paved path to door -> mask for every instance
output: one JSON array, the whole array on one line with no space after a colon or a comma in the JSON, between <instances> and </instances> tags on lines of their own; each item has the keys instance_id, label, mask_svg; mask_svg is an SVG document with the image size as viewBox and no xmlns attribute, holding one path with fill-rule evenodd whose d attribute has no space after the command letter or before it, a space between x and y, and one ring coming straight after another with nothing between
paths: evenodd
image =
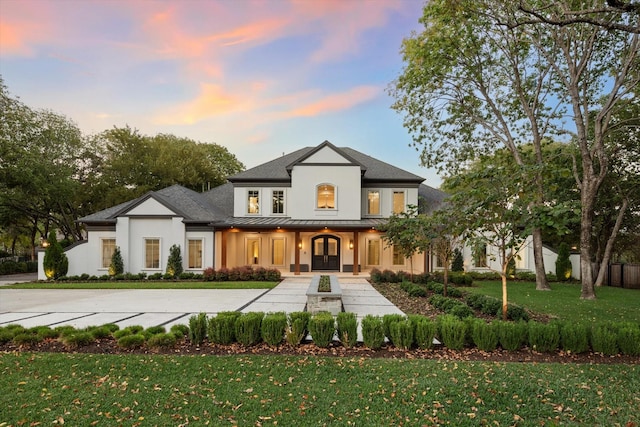
<instances>
[{"instance_id":1,"label":"paved path to door","mask_svg":"<svg viewBox=\"0 0 640 427\"><path fill-rule=\"evenodd\" d=\"M306 292L311 280L311 276L287 277L274 289L204 290L200 289L170 290L101 289L97 290L35 289L8 289L0 287L0 326L19 324L26 327L71 325L77 328L116 322L121 328L131 325L153 326L162 325L168 328L175 324L187 324L190 316L204 311L211 317L221 311L241 311L284 312L304 311L306 303ZM373 288L365 279L345 277L339 277L343 293L343 305L346 312L355 312L360 319L368 314L379 315L402 312Z\"/></svg>"}]
</instances>

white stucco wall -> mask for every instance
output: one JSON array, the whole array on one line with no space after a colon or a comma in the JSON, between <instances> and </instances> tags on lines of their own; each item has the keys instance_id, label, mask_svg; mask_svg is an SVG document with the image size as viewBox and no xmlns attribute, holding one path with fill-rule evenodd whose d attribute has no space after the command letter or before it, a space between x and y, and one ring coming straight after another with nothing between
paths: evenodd
<instances>
[{"instance_id":1,"label":"white stucco wall","mask_svg":"<svg viewBox=\"0 0 640 427\"><path fill-rule=\"evenodd\" d=\"M289 204L289 212L292 219L330 219L353 220L361 218L361 179L359 166L295 166L292 171L292 185L289 199L294 202ZM321 184L329 184L335 186L336 209L316 209L316 187Z\"/></svg>"}]
</instances>

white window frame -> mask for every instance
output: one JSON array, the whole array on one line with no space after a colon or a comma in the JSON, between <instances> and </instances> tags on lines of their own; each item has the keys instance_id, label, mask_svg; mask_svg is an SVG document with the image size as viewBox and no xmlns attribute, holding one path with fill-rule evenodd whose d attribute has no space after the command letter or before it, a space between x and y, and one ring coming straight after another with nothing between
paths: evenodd
<instances>
[{"instance_id":1,"label":"white window frame","mask_svg":"<svg viewBox=\"0 0 640 427\"><path fill-rule=\"evenodd\" d=\"M159 237L144 237L143 254L143 270L162 271L162 239ZM153 240L158 240L158 267L147 267L147 242Z\"/></svg>"},{"instance_id":2,"label":"white window frame","mask_svg":"<svg viewBox=\"0 0 640 427\"><path fill-rule=\"evenodd\" d=\"M272 190L272 199L271 214L274 215L285 215L286 213L286 197L284 189L278 190L273 189L275 190ZM275 194L276 192L281 193L282 193L282 212L274 212L274 207Z\"/></svg>"},{"instance_id":3,"label":"white window frame","mask_svg":"<svg viewBox=\"0 0 640 427\"><path fill-rule=\"evenodd\" d=\"M395 189L393 190L392 191L392 201L391 210L392 214L398 214L406 211L407 199L406 200L407 194L406 190L402 189ZM395 197L397 193L402 193L403 195L402 210L398 211L396 211L395 206L395 201L396 197Z\"/></svg>"},{"instance_id":4,"label":"white window frame","mask_svg":"<svg viewBox=\"0 0 640 427\"><path fill-rule=\"evenodd\" d=\"M262 241L260 237L246 237L245 242L245 256L246 264L248 265L257 266L261 265L262 251L262 246L261 248ZM250 261L249 252L249 242L251 241L257 241L258 243L258 251L257 262Z\"/></svg>"},{"instance_id":5,"label":"white window frame","mask_svg":"<svg viewBox=\"0 0 640 427\"><path fill-rule=\"evenodd\" d=\"M314 202L315 206L315 210L322 211L333 211L338 209L338 186L331 183L326 182L316 185L315 197ZM320 195L320 188L324 186L329 186L333 188L333 201L334 207L319 207Z\"/></svg>"},{"instance_id":6,"label":"white window frame","mask_svg":"<svg viewBox=\"0 0 640 427\"><path fill-rule=\"evenodd\" d=\"M397 245L393 245L391 254L392 258L392 265L397 266L405 266L406 264L406 258L402 255L402 251L401 250ZM395 260L396 250L399 252L396 254L402 258L402 263L395 263Z\"/></svg>"},{"instance_id":7,"label":"white window frame","mask_svg":"<svg viewBox=\"0 0 640 427\"><path fill-rule=\"evenodd\" d=\"M259 189L248 189L246 195L247 193L246 201L247 205L246 212L249 215L260 215L260 200L261 196L260 191ZM257 210L256 212L251 212L252 205L251 203L252 193L256 193L256 196L257 200L255 206Z\"/></svg>"},{"instance_id":8,"label":"white window frame","mask_svg":"<svg viewBox=\"0 0 640 427\"><path fill-rule=\"evenodd\" d=\"M187 270L202 270L204 267L204 247L205 247L204 243L205 239L203 238L188 238L187 241ZM191 259L191 248L190 244L193 240L195 242L200 241L200 267L190 267Z\"/></svg>"},{"instance_id":9,"label":"white window frame","mask_svg":"<svg viewBox=\"0 0 640 427\"><path fill-rule=\"evenodd\" d=\"M378 189L367 189L366 196L366 209L367 215L374 216L380 216L382 213L381 198L382 200L382 192ZM378 212L373 214L370 210L370 204L369 197L371 193L377 193L378 195Z\"/></svg>"},{"instance_id":10,"label":"white window frame","mask_svg":"<svg viewBox=\"0 0 640 427\"><path fill-rule=\"evenodd\" d=\"M283 237L275 237L271 239L270 246L270 259L271 265L281 267L285 266L286 262L286 253L287 239ZM277 241L282 242L282 263L276 263L274 258L275 254L275 242Z\"/></svg>"},{"instance_id":11,"label":"white window frame","mask_svg":"<svg viewBox=\"0 0 640 427\"><path fill-rule=\"evenodd\" d=\"M101 243L100 245L101 249L100 254L101 259L100 260L100 266L99 270L108 270L110 266L114 251L117 246L116 243L116 239L113 237L105 237L100 239ZM107 265L104 265L105 257L104 258L105 242L108 241L113 241L113 247L112 256L110 257L109 257Z\"/></svg>"},{"instance_id":12,"label":"white window frame","mask_svg":"<svg viewBox=\"0 0 640 427\"><path fill-rule=\"evenodd\" d=\"M365 254L366 266L380 266L381 264L382 253L381 248L381 239L366 239ZM370 259L369 260L370 252L370 247L371 243L375 243L378 247L377 252L378 263L376 264L371 264L369 263Z\"/></svg>"}]
</instances>

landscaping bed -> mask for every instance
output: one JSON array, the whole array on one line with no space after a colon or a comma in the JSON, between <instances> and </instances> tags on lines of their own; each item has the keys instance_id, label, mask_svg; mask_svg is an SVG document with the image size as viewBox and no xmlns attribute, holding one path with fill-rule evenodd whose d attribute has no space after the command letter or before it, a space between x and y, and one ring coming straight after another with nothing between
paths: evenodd
<instances>
[{"instance_id":1,"label":"landscaping bed","mask_svg":"<svg viewBox=\"0 0 640 427\"><path fill-rule=\"evenodd\" d=\"M206 343L200 346L193 345L187 340L179 341L174 348L160 348L152 349L146 348L124 349L118 346L116 340L108 338L98 340L92 344L74 349L70 349L56 339L49 339L39 343L19 346L9 343L0 345L0 354L4 352L39 352L85 354L122 354L151 355L155 354L172 355L208 355L212 356L235 355L273 355L374 358L418 359L530 363L575 363L598 364L640 364L640 358L622 355L607 356L595 353L571 354L560 351L552 353L541 353L525 349L517 351L507 351L499 349L491 352L483 352L474 347L461 350L452 350L442 347L426 350L416 349L404 350L391 346L385 346L377 350L372 350L360 344L351 348L344 347L339 342L335 342L326 347L319 347L311 342L303 343L296 346L285 344L274 346L262 343L247 347L237 343L224 345Z\"/></svg>"}]
</instances>

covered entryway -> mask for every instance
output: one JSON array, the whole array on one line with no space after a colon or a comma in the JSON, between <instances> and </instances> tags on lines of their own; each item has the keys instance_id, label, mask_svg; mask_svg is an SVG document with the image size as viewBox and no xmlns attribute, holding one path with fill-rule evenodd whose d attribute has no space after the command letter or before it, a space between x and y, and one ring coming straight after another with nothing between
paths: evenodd
<instances>
[{"instance_id":1,"label":"covered entryway","mask_svg":"<svg viewBox=\"0 0 640 427\"><path fill-rule=\"evenodd\" d=\"M312 238L312 270L321 270L340 271L340 238L330 235L323 235Z\"/></svg>"}]
</instances>

